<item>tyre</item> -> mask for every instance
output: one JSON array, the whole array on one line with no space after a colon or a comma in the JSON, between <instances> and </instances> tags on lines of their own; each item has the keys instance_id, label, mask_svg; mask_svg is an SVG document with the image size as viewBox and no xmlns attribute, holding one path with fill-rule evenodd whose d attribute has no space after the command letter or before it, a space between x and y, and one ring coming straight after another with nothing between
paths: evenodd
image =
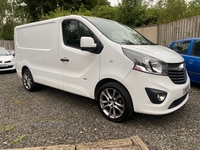
<instances>
[{"instance_id":1,"label":"tyre","mask_svg":"<svg viewBox=\"0 0 200 150\"><path fill-rule=\"evenodd\" d=\"M24 69L26 70L23 70L22 76L22 80L24 88L29 91L34 91L36 89L37 85L34 81L31 73L29 69Z\"/></svg>"},{"instance_id":2,"label":"tyre","mask_svg":"<svg viewBox=\"0 0 200 150\"><path fill-rule=\"evenodd\" d=\"M131 98L127 90L120 84L116 82L109 82L100 87L97 97L98 102L101 113L109 120L115 122L122 122L126 120L132 116L133 112L133 106Z\"/></svg>"}]
</instances>

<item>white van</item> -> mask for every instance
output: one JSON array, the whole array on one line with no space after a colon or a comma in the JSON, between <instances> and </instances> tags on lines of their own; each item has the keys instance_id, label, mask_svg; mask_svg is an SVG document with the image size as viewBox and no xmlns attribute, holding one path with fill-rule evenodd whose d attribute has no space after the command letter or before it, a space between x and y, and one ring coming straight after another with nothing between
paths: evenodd
<instances>
[{"instance_id":1,"label":"white van","mask_svg":"<svg viewBox=\"0 0 200 150\"><path fill-rule=\"evenodd\" d=\"M170 113L178 109L185 104L188 99L188 91L190 87L190 80L186 72L184 60L179 54L165 47L153 44L131 28L110 20L93 17L72 15L23 25L16 27L14 35L16 54L16 65L17 73L22 79L24 87L29 91L35 90L37 84L41 84L66 91L86 97L97 100L102 114L108 119L115 122L121 122L129 118L134 112L157 115L161 115Z\"/></svg>"}]
</instances>

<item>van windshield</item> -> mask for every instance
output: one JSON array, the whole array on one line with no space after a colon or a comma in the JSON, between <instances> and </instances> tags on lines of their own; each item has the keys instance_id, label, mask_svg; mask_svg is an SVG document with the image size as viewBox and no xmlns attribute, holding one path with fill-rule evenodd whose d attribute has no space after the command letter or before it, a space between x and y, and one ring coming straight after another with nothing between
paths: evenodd
<instances>
[{"instance_id":1,"label":"van windshield","mask_svg":"<svg viewBox=\"0 0 200 150\"><path fill-rule=\"evenodd\" d=\"M83 17L86 18L88 20L102 32L106 37L115 42L120 44L131 45L152 45L153 43L149 41L137 32L134 30L126 26L114 21L106 19L93 17Z\"/></svg>"}]
</instances>

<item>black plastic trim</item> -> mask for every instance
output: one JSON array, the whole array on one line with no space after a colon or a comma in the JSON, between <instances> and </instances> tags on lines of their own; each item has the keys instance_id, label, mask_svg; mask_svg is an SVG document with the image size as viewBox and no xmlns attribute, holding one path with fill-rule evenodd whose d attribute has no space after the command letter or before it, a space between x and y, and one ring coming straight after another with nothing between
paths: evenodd
<instances>
[{"instance_id":1,"label":"black plastic trim","mask_svg":"<svg viewBox=\"0 0 200 150\"><path fill-rule=\"evenodd\" d=\"M171 109L177 106L182 103L185 99L187 97L188 93L186 94L180 98L172 102L170 106L169 105L168 109Z\"/></svg>"},{"instance_id":2,"label":"black plastic trim","mask_svg":"<svg viewBox=\"0 0 200 150\"><path fill-rule=\"evenodd\" d=\"M151 102L155 104L161 104L164 100L163 101L159 101L157 97L157 94L166 94L166 98L167 96L167 92L155 89L149 88L145 88L147 94Z\"/></svg>"}]
</instances>

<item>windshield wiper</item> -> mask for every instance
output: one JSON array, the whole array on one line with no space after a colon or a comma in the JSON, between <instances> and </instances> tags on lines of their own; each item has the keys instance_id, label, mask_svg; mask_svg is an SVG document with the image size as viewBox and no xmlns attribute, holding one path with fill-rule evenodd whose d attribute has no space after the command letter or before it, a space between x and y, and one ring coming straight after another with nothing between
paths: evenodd
<instances>
[{"instance_id":1,"label":"windshield wiper","mask_svg":"<svg viewBox=\"0 0 200 150\"><path fill-rule=\"evenodd\" d=\"M136 45L136 44L128 40L123 40L122 44L131 45Z\"/></svg>"}]
</instances>

